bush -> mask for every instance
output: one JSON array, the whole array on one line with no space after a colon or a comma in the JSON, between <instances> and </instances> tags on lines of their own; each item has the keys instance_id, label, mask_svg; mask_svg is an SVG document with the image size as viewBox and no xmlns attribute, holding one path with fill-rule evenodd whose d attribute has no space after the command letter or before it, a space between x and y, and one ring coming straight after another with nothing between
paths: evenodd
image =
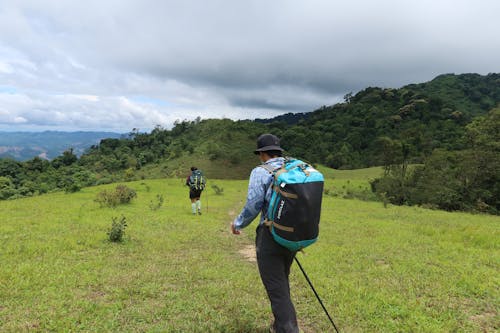
<instances>
[{"instance_id":1,"label":"bush","mask_svg":"<svg viewBox=\"0 0 500 333\"><path fill-rule=\"evenodd\" d=\"M224 189L214 184L214 185L211 186L214 191L216 195L223 195L223 193Z\"/></svg>"},{"instance_id":2,"label":"bush","mask_svg":"<svg viewBox=\"0 0 500 333\"><path fill-rule=\"evenodd\" d=\"M107 206L108 207L114 207L120 204L130 203L132 199L137 196L135 190L131 189L124 185L118 185L114 191L110 191L104 190L97 194L95 201L99 203L101 207Z\"/></svg>"},{"instance_id":3,"label":"bush","mask_svg":"<svg viewBox=\"0 0 500 333\"><path fill-rule=\"evenodd\" d=\"M389 202L396 205L402 205L407 203L408 194L407 188L402 180L398 178L391 176L384 176L384 177L373 180L370 183L372 191L377 195L382 202L384 202L384 207Z\"/></svg>"},{"instance_id":4,"label":"bush","mask_svg":"<svg viewBox=\"0 0 500 333\"><path fill-rule=\"evenodd\" d=\"M107 233L109 241L114 242L121 242L125 233L125 228L127 227L126 218L122 215L120 219L116 218L118 217L113 217L112 220L112 225L108 232Z\"/></svg>"},{"instance_id":5,"label":"bush","mask_svg":"<svg viewBox=\"0 0 500 333\"><path fill-rule=\"evenodd\" d=\"M157 210L163 205L164 200L163 195L159 194L157 194L156 197L156 201L151 200L149 204L149 207L152 211Z\"/></svg>"},{"instance_id":6,"label":"bush","mask_svg":"<svg viewBox=\"0 0 500 333\"><path fill-rule=\"evenodd\" d=\"M133 180L133 179L135 175L134 169L130 167L131 168L126 169L124 175L126 180L129 181Z\"/></svg>"},{"instance_id":7,"label":"bush","mask_svg":"<svg viewBox=\"0 0 500 333\"><path fill-rule=\"evenodd\" d=\"M131 200L137 196L136 191L124 185L118 185L115 190L116 195L118 196L119 202L120 204L129 203L130 203Z\"/></svg>"},{"instance_id":8,"label":"bush","mask_svg":"<svg viewBox=\"0 0 500 333\"><path fill-rule=\"evenodd\" d=\"M147 183L142 182L141 185L145 186L146 192L150 192L151 188Z\"/></svg>"},{"instance_id":9,"label":"bush","mask_svg":"<svg viewBox=\"0 0 500 333\"><path fill-rule=\"evenodd\" d=\"M73 183L68 183L64 185L64 191L67 193L74 193L80 191L82 187L81 186L81 185L75 182L71 182Z\"/></svg>"},{"instance_id":10,"label":"bush","mask_svg":"<svg viewBox=\"0 0 500 333\"><path fill-rule=\"evenodd\" d=\"M98 204L102 207L106 206L110 207L113 207L117 205L116 198L113 194L114 193L109 191L105 190L98 193L94 201L100 203Z\"/></svg>"},{"instance_id":11,"label":"bush","mask_svg":"<svg viewBox=\"0 0 500 333\"><path fill-rule=\"evenodd\" d=\"M101 178L96 181L96 185L102 185L109 184L113 183L114 180L112 178L104 177L102 178Z\"/></svg>"},{"instance_id":12,"label":"bush","mask_svg":"<svg viewBox=\"0 0 500 333\"><path fill-rule=\"evenodd\" d=\"M0 200L4 200L12 198L17 194L17 192L15 188L8 187L0 189Z\"/></svg>"}]
</instances>

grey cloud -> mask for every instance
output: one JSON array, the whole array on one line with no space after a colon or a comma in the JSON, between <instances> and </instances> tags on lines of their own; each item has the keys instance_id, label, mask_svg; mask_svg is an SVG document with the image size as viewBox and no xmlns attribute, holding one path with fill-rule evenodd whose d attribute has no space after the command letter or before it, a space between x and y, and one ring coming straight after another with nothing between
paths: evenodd
<instances>
[{"instance_id":1,"label":"grey cloud","mask_svg":"<svg viewBox=\"0 0 500 333\"><path fill-rule=\"evenodd\" d=\"M284 111L292 112L293 111L303 111L305 107L304 105L282 104L277 103L273 103L269 101L264 99L252 98L230 98L230 104L236 106L240 107L253 109L254 108L259 109L263 109L276 110L277 112Z\"/></svg>"},{"instance_id":2,"label":"grey cloud","mask_svg":"<svg viewBox=\"0 0 500 333\"><path fill-rule=\"evenodd\" d=\"M500 22L496 17L500 9L500 2L493 0L398 1L394 0L377 1L357 0L346 2L319 0L234 1L230 0L202 1L187 0L183 1L58 1L54 0L28 1L20 0L0 7L0 85L13 87L23 94L41 94L35 104L50 100L50 109L56 109L63 113L60 124L91 124L88 114L104 123L110 122L108 113L116 114L123 124L137 122L169 121L180 116L190 118L201 116L238 118L252 113L271 116L290 111L306 112L321 106L335 103L343 94L370 86L395 87L410 83L426 81L442 73L477 72L483 74L500 71L500 44L496 43ZM155 108L156 119L135 110L149 107L138 103L120 109L117 102L111 106L105 103L137 95L164 100L170 107ZM100 97L99 102L81 107L79 99L71 98L63 104L62 98L50 98L54 95L95 95ZM38 109L13 105L14 99L10 96L10 111L24 109L22 117L31 122ZM92 108L107 110L100 114Z\"/></svg>"}]
</instances>

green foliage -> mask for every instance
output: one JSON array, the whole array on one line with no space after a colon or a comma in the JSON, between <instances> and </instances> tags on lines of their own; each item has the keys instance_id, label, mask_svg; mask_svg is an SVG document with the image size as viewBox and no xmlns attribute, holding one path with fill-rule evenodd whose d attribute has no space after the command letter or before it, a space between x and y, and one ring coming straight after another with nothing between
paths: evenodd
<instances>
[{"instance_id":1,"label":"green foliage","mask_svg":"<svg viewBox=\"0 0 500 333\"><path fill-rule=\"evenodd\" d=\"M392 175L387 175L382 178L376 179L371 182L371 187L373 192L376 193L380 200L385 203L389 202L393 204L399 205L406 204L408 200L408 191L409 185L407 179L403 179L400 177Z\"/></svg>"},{"instance_id":2,"label":"green foliage","mask_svg":"<svg viewBox=\"0 0 500 333\"><path fill-rule=\"evenodd\" d=\"M153 211L157 210L162 207L163 203L164 203L164 199L162 194L157 194L155 200L151 200L149 204L149 208Z\"/></svg>"},{"instance_id":3,"label":"green foliage","mask_svg":"<svg viewBox=\"0 0 500 333\"><path fill-rule=\"evenodd\" d=\"M224 189L215 184L214 183L211 187L214 191L216 195L223 195Z\"/></svg>"},{"instance_id":4,"label":"green foliage","mask_svg":"<svg viewBox=\"0 0 500 333\"><path fill-rule=\"evenodd\" d=\"M104 190L103 191L99 192L94 200L96 202L102 207L114 207L117 205L117 201L112 191Z\"/></svg>"},{"instance_id":5,"label":"green foliage","mask_svg":"<svg viewBox=\"0 0 500 333\"><path fill-rule=\"evenodd\" d=\"M309 114L302 122L298 121L292 124L282 134L284 146L291 154L315 162L320 162L335 168L357 168L384 164L388 147L379 147L386 140L407 144L409 151L409 162L420 163L437 148L452 150L461 150L467 145L464 139L465 127L475 117L483 115L500 101L500 74L491 74L484 76L473 74L463 75L443 75L427 83L406 86L400 89L368 88L346 98L346 102L328 107L323 107ZM277 118L275 123L271 120L266 122L272 128L279 128L281 119ZM478 99L473 99L474 95L482 96Z\"/></svg>"},{"instance_id":6,"label":"green foliage","mask_svg":"<svg viewBox=\"0 0 500 333\"><path fill-rule=\"evenodd\" d=\"M78 157L73 153L73 149L71 148L65 151L64 151L62 155L52 160L51 164L57 169L61 167L62 166L69 166L77 162L78 161Z\"/></svg>"},{"instance_id":7,"label":"green foliage","mask_svg":"<svg viewBox=\"0 0 500 333\"><path fill-rule=\"evenodd\" d=\"M425 161L423 166L416 167L413 173L409 175L400 170L406 170L404 163L386 166L386 176L372 182L373 190L395 204L414 204L448 210L465 210L485 212L496 214L500 213L500 173L500 107L489 112L487 116L476 118L467 128L466 139L468 148L458 151L448 151L441 149L436 149Z\"/></svg>"},{"instance_id":8,"label":"green foliage","mask_svg":"<svg viewBox=\"0 0 500 333\"><path fill-rule=\"evenodd\" d=\"M146 191L146 192L150 192L151 188L149 184L142 182L141 185L145 187Z\"/></svg>"},{"instance_id":9,"label":"green foliage","mask_svg":"<svg viewBox=\"0 0 500 333\"><path fill-rule=\"evenodd\" d=\"M118 185L115 190L116 196L117 197L120 204L124 204L129 203L132 199L137 197L136 191L124 185Z\"/></svg>"},{"instance_id":10,"label":"green foliage","mask_svg":"<svg viewBox=\"0 0 500 333\"><path fill-rule=\"evenodd\" d=\"M136 191L124 185L117 185L114 191L104 190L98 193L94 201L98 203L102 207L116 207L117 205L130 203L132 199L137 197Z\"/></svg>"},{"instance_id":11,"label":"green foliage","mask_svg":"<svg viewBox=\"0 0 500 333\"><path fill-rule=\"evenodd\" d=\"M125 178L128 182L129 181L133 180L135 175L134 170L133 168L129 168L125 170Z\"/></svg>"},{"instance_id":12,"label":"green foliage","mask_svg":"<svg viewBox=\"0 0 500 333\"><path fill-rule=\"evenodd\" d=\"M72 193L77 192L81 190L81 186L77 183L72 182L68 182L64 187L64 191L67 193Z\"/></svg>"},{"instance_id":13,"label":"green foliage","mask_svg":"<svg viewBox=\"0 0 500 333\"><path fill-rule=\"evenodd\" d=\"M113 217L112 220L112 224L110 228L107 233L109 241L112 242L122 242L125 233L125 229L127 226L127 224L125 216L122 216L118 219L117 217Z\"/></svg>"},{"instance_id":14,"label":"green foliage","mask_svg":"<svg viewBox=\"0 0 500 333\"><path fill-rule=\"evenodd\" d=\"M16 190L13 185L12 180L8 177L0 177L0 199L7 199L13 196L16 192Z\"/></svg>"}]
</instances>

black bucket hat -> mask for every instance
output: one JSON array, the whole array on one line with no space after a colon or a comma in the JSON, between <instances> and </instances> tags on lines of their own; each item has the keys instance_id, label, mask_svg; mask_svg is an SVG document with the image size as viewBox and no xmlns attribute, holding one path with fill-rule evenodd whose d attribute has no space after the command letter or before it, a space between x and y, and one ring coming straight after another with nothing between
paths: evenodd
<instances>
[{"instance_id":1,"label":"black bucket hat","mask_svg":"<svg viewBox=\"0 0 500 333\"><path fill-rule=\"evenodd\" d=\"M280 141L278 137L274 135L270 134L263 134L257 138L257 148L254 152L255 154L259 154L259 152L270 151L283 151L283 150L280 146Z\"/></svg>"}]
</instances>

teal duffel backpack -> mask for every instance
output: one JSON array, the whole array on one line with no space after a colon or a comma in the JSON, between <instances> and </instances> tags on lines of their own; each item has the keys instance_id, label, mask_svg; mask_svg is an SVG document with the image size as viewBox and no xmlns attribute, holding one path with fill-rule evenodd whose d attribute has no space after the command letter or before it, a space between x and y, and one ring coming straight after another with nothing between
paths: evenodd
<instances>
[{"instance_id":1,"label":"teal duffel backpack","mask_svg":"<svg viewBox=\"0 0 500 333\"><path fill-rule=\"evenodd\" d=\"M298 251L310 245L318 239L322 197L324 182L324 176L310 165L300 160L291 158L286 158L285 163L281 168L274 170L268 170L265 164L263 167L273 174L272 189L273 190L266 214L265 224L269 226L274 239L281 245L293 251Z\"/></svg>"}]
</instances>

